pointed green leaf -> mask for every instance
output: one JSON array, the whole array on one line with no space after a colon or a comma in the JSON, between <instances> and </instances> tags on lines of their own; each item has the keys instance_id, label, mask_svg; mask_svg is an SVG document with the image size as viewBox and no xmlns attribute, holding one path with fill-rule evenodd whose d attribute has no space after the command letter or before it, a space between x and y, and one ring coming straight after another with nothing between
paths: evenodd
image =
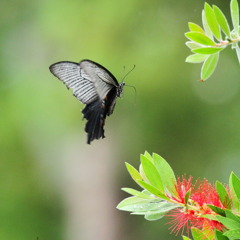
<instances>
[{"instance_id":1,"label":"pointed green leaf","mask_svg":"<svg viewBox=\"0 0 240 240\"><path fill-rule=\"evenodd\" d=\"M188 32L184 34L186 35L185 36L191 40L197 43L209 46L215 46L215 44L210 38L203 34L198 32Z\"/></svg>"},{"instance_id":2,"label":"pointed green leaf","mask_svg":"<svg viewBox=\"0 0 240 240\"><path fill-rule=\"evenodd\" d=\"M205 61L205 59L209 56L205 54L191 54L193 55L189 55L186 59L185 61L189 63L200 63L204 61Z\"/></svg>"},{"instance_id":3,"label":"pointed green leaf","mask_svg":"<svg viewBox=\"0 0 240 240\"><path fill-rule=\"evenodd\" d=\"M132 166L130 164L126 163L125 164L129 173L135 182L137 182L137 180L142 180L142 178L138 171Z\"/></svg>"},{"instance_id":4,"label":"pointed green leaf","mask_svg":"<svg viewBox=\"0 0 240 240\"><path fill-rule=\"evenodd\" d=\"M221 37L221 33L220 28L218 23L214 12L211 6L207 3L206 2L204 7L205 11L205 15L209 26L212 32L216 38L220 41L222 39Z\"/></svg>"},{"instance_id":5,"label":"pointed green leaf","mask_svg":"<svg viewBox=\"0 0 240 240\"><path fill-rule=\"evenodd\" d=\"M229 179L229 184L231 197L232 203L235 209L238 211L240 210L240 205L239 200L236 194L233 186L233 182L234 182L236 181L232 179L234 178L235 180L236 175L232 172Z\"/></svg>"},{"instance_id":6,"label":"pointed green leaf","mask_svg":"<svg viewBox=\"0 0 240 240\"><path fill-rule=\"evenodd\" d=\"M155 153L153 153L153 158L154 164L160 176L164 189L168 189L169 192L174 196L178 195L177 194L175 186L176 184L176 179L174 173L172 169L165 159L163 158L159 155Z\"/></svg>"},{"instance_id":7,"label":"pointed green leaf","mask_svg":"<svg viewBox=\"0 0 240 240\"><path fill-rule=\"evenodd\" d=\"M143 193L146 195L147 195L152 197L152 193L151 193L148 191L144 189L142 192Z\"/></svg>"},{"instance_id":8,"label":"pointed green leaf","mask_svg":"<svg viewBox=\"0 0 240 240\"><path fill-rule=\"evenodd\" d=\"M153 161L152 156L146 151L144 152L144 156L150 160L152 163Z\"/></svg>"},{"instance_id":9,"label":"pointed green leaf","mask_svg":"<svg viewBox=\"0 0 240 240\"><path fill-rule=\"evenodd\" d=\"M240 216L239 216L235 214L231 211L229 210L224 211L226 212L226 217L231 219L240 223Z\"/></svg>"},{"instance_id":10,"label":"pointed green leaf","mask_svg":"<svg viewBox=\"0 0 240 240\"><path fill-rule=\"evenodd\" d=\"M240 227L239 229L231 230L228 231L224 233L224 236L228 237L230 239L240 239Z\"/></svg>"},{"instance_id":11,"label":"pointed green leaf","mask_svg":"<svg viewBox=\"0 0 240 240\"><path fill-rule=\"evenodd\" d=\"M230 32L230 28L228 24L227 20L224 14L223 13L217 6L213 5L213 9L217 20L222 30L227 36L229 38L231 38Z\"/></svg>"},{"instance_id":12,"label":"pointed green leaf","mask_svg":"<svg viewBox=\"0 0 240 240\"><path fill-rule=\"evenodd\" d=\"M183 240L191 240L191 239L185 236L181 236L183 237Z\"/></svg>"},{"instance_id":13,"label":"pointed green leaf","mask_svg":"<svg viewBox=\"0 0 240 240\"><path fill-rule=\"evenodd\" d=\"M158 189L162 192L164 192L164 189L162 181L158 171L157 170L153 163L147 158L143 155L141 155L141 161L144 172L151 185Z\"/></svg>"},{"instance_id":14,"label":"pointed green leaf","mask_svg":"<svg viewBox=\"0 0 240 240\"><path fill-rule=\"evenodd\" d=\"M196 43L191 41L188 41L185 43L188 48L193 49L200 48L204 46L200 44L198 44Z\"/></svg>"},{"instance_id":15,"label":"pointed green leaf","mask_svg":"<svg viewBox=\"0 0 240 240\"><path fill-rule=\"evenodd\" d=\"M211 76L215 69L217 65L219 57L219 53L217 53L212 55L211 55L207 58L203 64L201 71L201 81L205 81L206 80Z\"/></svg>"},{"instance_id":16,"label":"pointed green leaf","mask_svg":"<svg viewBox=\"0 0 240 240\"><path fill-rule=\"evenodd\" d=\"M137 200L139 199L132 199L129 198L125 199L116 207L121 210L126 211L132 212L132 214L139 215L151 214L160 213L165 213L170 210L173 209L173 204L163 201L159 200L151 200L147 199L140 201ZM131 198L135 198L137 197L133 197ZM166 205L167 203L167 207Z\"/></svg>"},{"instance_id":17,"label":"pointed green leaf","mask_svg":"<svg viewBox=\"0 0 240 240\"><path fill-rule=\"evenodd\" d=\"M225 48L213 47L207 47L203 48L193 49L192 52L200 54L208 54L206 55L213 54L219 52Z\"/></svg>"},{"instance_id":18,"label":"pointed green leaf","mask_svg":"<svg viewBox=\"0 0 240 240\"><path fill-rule=\"evenodd\" d=\"M156 202L151 202L151 201L147 203L141 203L137 205L131 206L127 206L127 208L123 210L130 211L132 211L131 215L145 215L150 221L150 217L153 220L157 218L159 219L159 215L164 216L166 213L175 208L178 207L176 204L174 204L162 201Z\"/></svg>"},{"instance_id":19,"label":"pointed green leaf","mask_svg":"<svg viewBox=\"0 0 240 240\"><path fill-rule=\"evenodd\" d=\"M208 239L206 235L200 230L197 228L192 227L191 229L192 235L194 239L195 240L199 240Z\"/></svg>"},{"instance_id":20,"label":"pointed green leaf","mask_svg":"<svg viewBox=\"0 0 240 240\"><path fill-rule=\"evenodd\" d=\"M240 50L238 44L236 44L236 49L235 47L236 51L236 52L238 59L239 65L240 63Z\"/></svg>"},{"instance_id":21,"label":"pointed green leaf","mask_svg":"<svg viewBox=\"0 0 240 240\"><path fill-rule=\"evenodd\" d=\"M160 199L157 203L156 199L155 201L150 201L147 203L140 203L140 205L135 205L132 213L130 214L138 215L153 214L157 214L162 213L160 214L165 214L171 210L176 208L179 207L178 205L161 200Z\"/></svg>"},{"instance_id":22,"label":"pointed green leaf","mask_svg":"<svg viewBox=\"0 0 240 240\"><path fill-rule=\"evenodd\" d=\"M142 164L140 164L139 169L140 174L142 178L142 180L148 183L149 183L149 181L146 176L144 170L142 166Z\"/></svg>"},{"instance_id":23,"label":"pointed green leaf","mask_svg":"<svg viewBox=\"0 0 240 240\"><path fill-rule=\"evenodd\" d=\"M236 35L238 35L239 25L239 10L238 1L236 0L231 0L230 6L231 8L231 16L233 25L235 32Z\"/></svg>"},{"instance_id":24,"label":"pointed green leaf","mask_svg":"<svg viewBox=\"0 0 240 240\"><path fill-rule=\"evenodd\" d=\"M143 181L139 180L137 181L139 185L143 188L147 190L153 194L161 199L164 199L169 201L169 198L162 192L158 189L151 185Z\"/></svg>"},{"instance_id":25,"label":"pointed green leaf","mask_svg":"<svg viewBox=\"0 0 240 240\"><path fill-rule=\"evenodd\" d=\"M154 214L146 214L144 218L149 221L153 221L161 219L165 214L166 213L158 213Z\"/></svg>"},{"instance_id":26,"label":"pointed green leaf","mask_svg":"<svg viewBox=\"0 0 240 240\"><path fill-rule=\"evenodd\" d=\"M122 190L130 194L140 198L147 199L155 199L155 197L150 195L147 195L142 192L138 191L134 189L128 188L122 188Z\"/></svg>"},{"instance_id":27,"label":"pointed green leaf","mask_svg":"<svg viewBox=\"0 0 240 240\"><path fill-rule=\"evenodd\" d=\"M220 216L216 216L217 220L221 223L227 228L231 230L233 229L237 229L240 228L240 223L231 219L224 217Z\"/></svg>"},{"instance_id":28,"label":"pointed green leaf","mask_svg":"<svg viewBox=\"0 0 240 240\"><path fill-rule=\"evenodd\" d=\"M216 240L228 240L228 238L222 235L224 234L222 232L215 229L214 233L215 231L215 236Z\"/></svg>"},{"instance_id":29,"label":"pointed green leaf","mask_svg":"<svg viewBox=\"0 0 240 240\"><path fill-rule=\"evenodd\" d=\"M202 14L202 21L206 36L207 36L211 39L213 39L213 34L209 26L206 18L205 12L203 9Z\"/></svg>"},{"instance_id":30,"label":"pointed green leaf","mask_svg":"<svg viewBox=\"0 0 240 240\"><path fill-rule=\"evenodd\" d=\"M230 174L232 175L232 186L236 195L239 200L240 198L240 180L234 173Z\"/></svg>"},{"instance_id":31,"label":"pointed green leaf","mask_svg":"<svg viewBox=\"0 0 240 240\"><path fill-rule=\"evenodd\" d=\"M231 208L231 201L229 196L228 193L223 185L223 184L218 181L216 181L216 190L220 199L220 200L224 207L229 208Z\"/></svg>"},{"instance_id":32,"label":"pointed green leaf","mask_svg":"<svg viewBox=\"0 0 240 240\"><path fill-rule=\"evenodd\" d=\"M194 23L190 22L188 23L190 31L203 33L204 35L204 30L198 25Z\"/></svg>"},{"instance_id":33,"label":"pointed green leaf","mask_svg":"<svg viewBox=\"0 0 240 240\"><path fill-rule=\"evenodd\" d=\"M214 206L216 205L207 204L213 211L220 215L225 217L226 216L225 211L224 209Z\"/></svg>"},{"instance_id":34,"label":"pointed green leaf","mask_svg":"<svg viewBox=\"0 0 240 240\"><path fill-rule=\"evenodd\" d=\"M147 203L150 201L148 199L144 199L136 197L129 197L125 199L118 204L117 209L127 211L129 211L125 209L130 209L127 207L131 206L130 207L140 204Z\"/></svg>"},{"instance_id":35,"label":"pointed green leaf","mask_svg":"<svg viewBox=\"0 0 240 240\"><path fill-rule=\"evenodd\" d=\"M186 193L184 199L184 203L187 204L190 196L191 194L191 189L189 189Z\"/></svg>"},{"instance_id":36,"label":"pointed green leaf","mask_svg":"<svg viewBox=\"0 0 240 240\"><path fill-rule=\"evenodd\" d=\"M201 216L204 218L206 218L211 220L218 221L217 219L217 215L207 214Z\"/></svg>"}]
</instances>

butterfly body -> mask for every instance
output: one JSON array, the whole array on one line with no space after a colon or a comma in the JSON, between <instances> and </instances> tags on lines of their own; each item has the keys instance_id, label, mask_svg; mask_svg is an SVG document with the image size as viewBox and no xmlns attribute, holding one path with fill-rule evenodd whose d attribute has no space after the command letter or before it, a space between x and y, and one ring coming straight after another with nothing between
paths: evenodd
<instances>
[{"instance_id":1,"label":"butterfly body","mask_svg":"<svg viewBox=\"0 0 240 240\"><path fill-rule=\"evenodd\" d=\"M82 112L83 116L87 121L85 128L88 136L87 139L87 143L89 144L95 139L104 138L104 132L105 118L113 113L114 108L116 103L116 99L121 96L125 83L123 82L119 84L118 82L111 72L99 64L90 60L83 60L79 63L65 61L56 63L51 65L50 68L51 73L64 83L68 89L73 89L73 95L81 102L86 105Z\"/></svg>"}]
</instances>

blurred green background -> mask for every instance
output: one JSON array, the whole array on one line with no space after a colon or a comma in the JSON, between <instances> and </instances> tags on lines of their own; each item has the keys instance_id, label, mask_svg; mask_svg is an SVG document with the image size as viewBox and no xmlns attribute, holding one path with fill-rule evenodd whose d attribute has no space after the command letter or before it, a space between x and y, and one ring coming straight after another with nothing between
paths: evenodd
<instances>
[{"instance_id":1,"label":"blurred green background","mask_svg":"<svg viewBox=\"0 0 240 240\"><path fill-rule=\"evenodd\" d=\"M190 53L185 44L184 33L188 31L187 22L191 21L201 24L201 13L205 1L180 0L118 1L105 0L33 1L27 0L13 1L1 0L0 41L0 72L1 76L0 87L1 114L0 127L0 239L61 240L82 240L182 239L169 234L167 220L148 222L141 216L132 216L128 213L116 210L116 205L128 195L120 191L121 187L136 187L127 172L124 163L128 162L138 168L139 163L139 154L145 151L156 152L168 160L177 175L185 174L207 179L211 182L217 180L227 183L229 174L232 170L239 175L240 112L239 67L235 53L229 49L223 52L215 74L205 83L199 83L200 65L185 64L185 59ZM106 120L105 134L106 138L87 145L81 113L83 105L75 99L69 90L49 72L48 68L52 63L65 60L78 62L86 58L98 62L110 70L120 81L124 74L136 64L136 69L124 80L127 84L135 86L137 90L136 97L132 88L125 86L123 99L118 99L114 114ZM222 9L230 20L229 1L208 1Z\"/></svg>"}]
</instances>

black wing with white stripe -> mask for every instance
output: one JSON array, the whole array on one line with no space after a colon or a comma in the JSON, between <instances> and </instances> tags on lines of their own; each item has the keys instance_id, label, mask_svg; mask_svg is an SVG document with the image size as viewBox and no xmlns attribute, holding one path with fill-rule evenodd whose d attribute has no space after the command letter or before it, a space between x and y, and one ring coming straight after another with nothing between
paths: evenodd
<instances>
[{"instance_id":1,"label":"black wing with white stripe","mask_svg":"<svg viewBox=\"0 0 240 240\"><path fill-rule=\"evenodd\" d=\"M89 60L84 60L79 63L81 64L65 61L56 63L50 66L50 71L60 80L69 88L73 90L74 96L80 101L85 104L88 104L99 98L103 99L112 88L118 85L115 78L112 74L110 76L105 69L99 67L101 66Z\"/></svg>"},{"instance_id":2,"label":"black wing with white stripe","mask_svg":"<svg viewBox=\"0 0 240 240\"><path fill-rule=\"evenodd\" d=\"M88 134L88 144L95 139L104 138L104 128L105 120L106 116L112 114L115 105L116 99L121 94L124 83L119 84L115 77L105 68L99 64L90 60L82 60L79 64L74 62L63 61L51 65L50 68L51 73L64 83L68 89L72 89L74 96L80 101L86 105L82 112L84 117L88 121L86 125L85 130Z\"/></svg>"}]
</instances>

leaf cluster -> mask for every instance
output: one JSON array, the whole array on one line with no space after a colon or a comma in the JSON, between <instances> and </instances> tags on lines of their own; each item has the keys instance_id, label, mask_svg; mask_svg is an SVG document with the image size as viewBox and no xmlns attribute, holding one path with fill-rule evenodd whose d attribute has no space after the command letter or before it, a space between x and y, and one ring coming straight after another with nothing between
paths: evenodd
<instances>
[{"instance_id":1,"label":"leaf cluster","mask_svg":"<svg viewBox=\"0 0 240 240\"><path fill-rule=\"evenodd\" d=\"M202 12L202 27L197 24L190 22L188 23L190 32L185 33L185 36L191 41L187 41L186 44L190 49L193 54L189 55L186 59L186 62L193 63L202 63L201 74L201 81L207 80L213 73L217 65L221 51L225 49L227 46L231 45L233 50L234 48L235 50L240 64L240 50L238 44L240 39L239 18L239 8L237 0L231 0L230 6L233 29L230 31L230 25L227 20L223 12L215 5L211 6L207 3L205 3L204 9Z\"/></svg>"},{"instance_id":2,"label":"leaf cluster","mask_svg":"<svg viewBox=\"0 0 240 240\"><path fill-rule=\"evenodd\" d=\"M152 156L147 152L140 156L141 163L138 171L132 166L128 162L126 165L128 171L132 178L143 190L139 191L129 188L122 188L122 190L134 196L125 199L116 207L120 210L129 211L133 214L144 215L146 220L157 220L161 218L168 212L178 206L171 201L168 196L169 194L176 195L176 188L175 190L176 179L172 169L168 163L160 156L154 153Z\"/></svg>"},{"instance_id":3,"label":"leaf cluster","mask_svg":"<svg viewBox=\"0 0 240 240\"><path fill-rule=\"evenodd\" d=\"M158 220L165 216L170 211L176 208L182 207L187 207L187 204L191 196L191 191L186 192L184 199L184 205L172 200L178 198L178 194L176 188L177 182L173 171L169 164L159 155L154 153L151 155L146 151L140 158L141 163L138 170L128 163L126 165L128 171L132 178L143 190L139 191L131 188L122 188L122 190L132 195L132 196L125 199L117 205L118 210L128 211L135 215L144 215L145 219L151 221ZM224 231L219 231L215 229L214 235L209 235L206 229L204 230L193 227L191 228L192 238L196 240L204 239L209 240L227 240L240 239L240 179L232 172L229 179L229 185L225 186L217 180L215 186L216 191L223 206L223 208L208 204L208 207L211 208L214 214L205 215L202 217L221 223L224 227ZM190 239L189 237L183 236L185 240Z\"/></svg>"}]
</instances>

